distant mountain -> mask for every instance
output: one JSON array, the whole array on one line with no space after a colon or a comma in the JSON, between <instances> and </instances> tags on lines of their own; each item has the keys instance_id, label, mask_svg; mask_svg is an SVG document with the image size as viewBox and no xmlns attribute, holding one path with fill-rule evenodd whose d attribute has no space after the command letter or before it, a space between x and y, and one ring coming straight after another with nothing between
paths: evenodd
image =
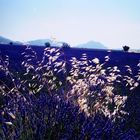
<instances>
[{"instance_id":1,"label":"distant mountain","mask_svg":"<svg viewBox=\"0 0 140 140\"><path fill-rule=\"evenodd\" d=\"M0 44L9 44L9 43L13 41L4 37L0 36Z\"/></svg>"},{"instance_id":2,"label":"distant mountain","mask_svg":"<svg viewBox=\"0 0 140 140\"><path fill-rule=\"evenodd\" d=\"M22 43L18 41L14 41L10 39L0 36L0 44L10 44L10 42L11 42L16 45L21 45Z\"/></svg>"},{"instance_id":3,"label":"distant mountain","mask_svg":"<svg viewBox=\"0 0 140 140\"><path fill-rule=\"evenodd\" d=\"M76 45L78 46L75 47L81 48L85 48L98 49L106 49L108 48L99 42L91 41L88 42L83 44Z\"/></svg>"},{"instance_id":4,"label":"distant mountain","mask_svg":"<svg viewBox=\"0 0 140 140\"><path fill-rule=\"evenodd\" d=\"M25 45L27 42L27 44L39 46L45 46L45 43L49 42L51 45L52 46L56 46L60 47L66 42L62 42L54 41L50 39L36 39L38 40L33 40L25 42ZM106 49L108 48L99 42L91 41L88 42L83 44L79 44L79 45L73 47L84 48L99 49ZM24 43L18 41L14 41L10 39L8 39L4 37L0 36L0 44L9 44L11 42L16 45L20 45Z\"/></svg>"},{"instance_id":5,"label":"distant mountain","mask_svg":"<svg viewBox=\"0 0 140 140\"><path fill-rule=\"evenodd\" d=\"M38 39L36 40L29 41L26 43L29 43L31 45L44 46L45 46L45 43L48 42L49 42L51 45L53 41L49 39Z\"/></svg>"},{"instance_id":6,"label":"distant mountain","mask_svg":"<svg viewBox=\"0 0 140 140\"><path fill-rule=\"evenodd\" d=\"M45 43L49 42L51 46L54 46L61 47L63 44L64 43L66 42L54 41L50 39L36 39L38 40L34 40L26 42L27 44L39 46L45 46Z\"/></svg>"}]
</instances>

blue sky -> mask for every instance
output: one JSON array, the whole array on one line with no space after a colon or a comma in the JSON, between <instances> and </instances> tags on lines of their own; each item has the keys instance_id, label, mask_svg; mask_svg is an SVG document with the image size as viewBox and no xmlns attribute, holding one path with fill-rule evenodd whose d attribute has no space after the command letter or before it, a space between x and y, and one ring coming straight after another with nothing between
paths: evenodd
<instances>
[{"instance_id":1,"label":"blue sky","mask_svg":"<svg viewBox=\"0 0 140 140\"><path fill-rule=\"evenodd\" d=\"M0 0L0 35L10 38L14 40L24 41L36 39L41 38L55 38L60 41L65 41L73 45L80 44L91 40L98 41L102 43L110 48L119 48L124 45L128 45L135 49L140 49L140 0Z\"/></svg>"}]
</instances>

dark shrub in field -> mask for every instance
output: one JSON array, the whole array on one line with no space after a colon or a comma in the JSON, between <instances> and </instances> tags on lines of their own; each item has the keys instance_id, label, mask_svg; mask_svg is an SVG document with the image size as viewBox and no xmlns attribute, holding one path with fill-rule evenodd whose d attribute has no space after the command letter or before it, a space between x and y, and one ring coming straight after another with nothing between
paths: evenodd
<instances>
[{"instance_id":1,"label":"dark shrub in field","mask_svg":"<svg viewBox=\"0 0 140 140\"><path fill-rule=\"evenodd\" d=\"M69 44L64 42L63 44L62 42L62 47L63 49L70 48L70 45Z\"/></svg>"},{"instance_id":2,"label":"dark shrub in field","mask_svg":"<svg viewBox=\"0 0 140 140\"><path fill-rule=\"evenodd\" d=\"M52 45L48 42L46 42L45 45L45 47L50 47Z\"/></svg>"},{"instance_id":3,"label":"dark shrub in field","mask_svg":"<svg viewBox=\"0 0 140 140\"><path fill-rule=\"evenodd\" d=\"M75 56L69 61L65 61L65 55L62 49L50 48L49 47L44 49L44 53L41 60L40 60L35 52L29 45L22 54L24 58L21 71L18 71L9 69L9 56L0 59L0 71L3 78L0 81L0 135L0 139L18 139L22 140L29 139L35 139L39 140L48 139L72 139L76 140L105 139L139 139L139 130L136 124L140 120L136 118L135 122L128 116L133 116L134 112L133 111L134 106L132 106L132 111L128 109L131 101L126 99L133 94L135 90L139 90L140 73L133 75L132 70L129 66L125 66L126 70L125 75L121 75L121 73L117 66L109 67L105 67L110 58L106 55L104 63L100 63L99 58L89 59L87 57L84 53L79 61ZM128 102L128 108L124 105ZM140 64L136 65L139 69ZM69 64L70 69L66 68ZM139 115L139 111L137 111L137 115ZM136 125L132 125L133 121Z\"/></svg>"},{"instance_id":4,"label":"dark shrub in field","mask_svg":"<svg viewBox=\"0 0 140 140\"><path fill-rule=\"evenodd\" d=\"M123 50L127 52L128 51L130 47L128 46L123 46Z\"/></svg>"},{"instance_id":5,"label":"dark shrub in field","mask_svg":"<svg viewBox=\"0 0 140 140\"><path fill-rule=\"evenodd\" d=\"M13 42L8 43L11 45L13 45Z\"/></svg>"}]
</instances>

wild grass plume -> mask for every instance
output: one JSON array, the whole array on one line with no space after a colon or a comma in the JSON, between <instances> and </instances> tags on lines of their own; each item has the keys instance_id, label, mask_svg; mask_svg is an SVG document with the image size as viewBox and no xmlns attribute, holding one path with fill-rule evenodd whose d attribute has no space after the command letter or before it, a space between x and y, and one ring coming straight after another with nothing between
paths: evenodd
<instances>
[{"instance_id":1,"label":"wild grass plume","mask_svg":"<svg viewBox=\"0 0 140 140\"><path fill-rule=\"evenodd\" d=\"M52 48L48 47L44 49L42 59L38 59L38 54L28 45L22 54L23 60L21 64L21 70L19 71L10 67L10 57L1 55L0 60L0 76L1 74L0 87L0 140L15 139L21 140L32 139L42 140L49 139L75 139L79 140L102 139L140 139L139 130L132 126L128 127L126 123L131 112L129 112L125 109L127 100L131 94L134 94L135 90L139 88L140 78L140 62L137 66L138 72L135 76L133 73L133 69L127 65L123 67L127 70L123 75L117 66L109 66L105 65L110 61L110 56L105 56L103 64L98 58L89 59L87 55L83 54L80 59L73 57L68 62L65 58L65 51L61 48Z\"/></svg>"}]
</instances>

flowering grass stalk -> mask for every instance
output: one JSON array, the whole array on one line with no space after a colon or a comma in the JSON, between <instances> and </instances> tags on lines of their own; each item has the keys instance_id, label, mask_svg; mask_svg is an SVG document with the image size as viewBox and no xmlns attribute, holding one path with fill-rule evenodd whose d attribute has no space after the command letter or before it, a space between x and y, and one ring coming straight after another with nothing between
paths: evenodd
<instances>
[{"instance_id":1,"label":"flowering grass stalk","mask_svg":"<svg viewBox=\"0 0 140 140\"><path fill-rule=\"evenodd\" d=\"M126 75L123 75L117 66L105 67L109 60L109 56L105 56L104 63L101 64L99 58L88 59L87 55L83 54L80 60L73 56L70 61L66 61L64 52L62 49L45 47L43 56L41 60L39 60L37 53L28 45L24 52L21 54L24 59L22 63L22 70L18 71L9 69L9 57L4 58L0 57L0 71L3 77L0 81L1 85L0 86L0 138L5 139L18 139L22 140L29 139L80 139L78 140L87 139L135 139L139 137L139 135L133 127L128 129L126 125L126 119L130 112L125 111L125 104L130 94L132 94L134 90L139 88L140 78L140 73L133 75L133 71L129 66L125 66L126 70ZM140 64L137 65L140 72ZM69 64L70 68L67 68Z\"/></svg>"}]
</instances>

